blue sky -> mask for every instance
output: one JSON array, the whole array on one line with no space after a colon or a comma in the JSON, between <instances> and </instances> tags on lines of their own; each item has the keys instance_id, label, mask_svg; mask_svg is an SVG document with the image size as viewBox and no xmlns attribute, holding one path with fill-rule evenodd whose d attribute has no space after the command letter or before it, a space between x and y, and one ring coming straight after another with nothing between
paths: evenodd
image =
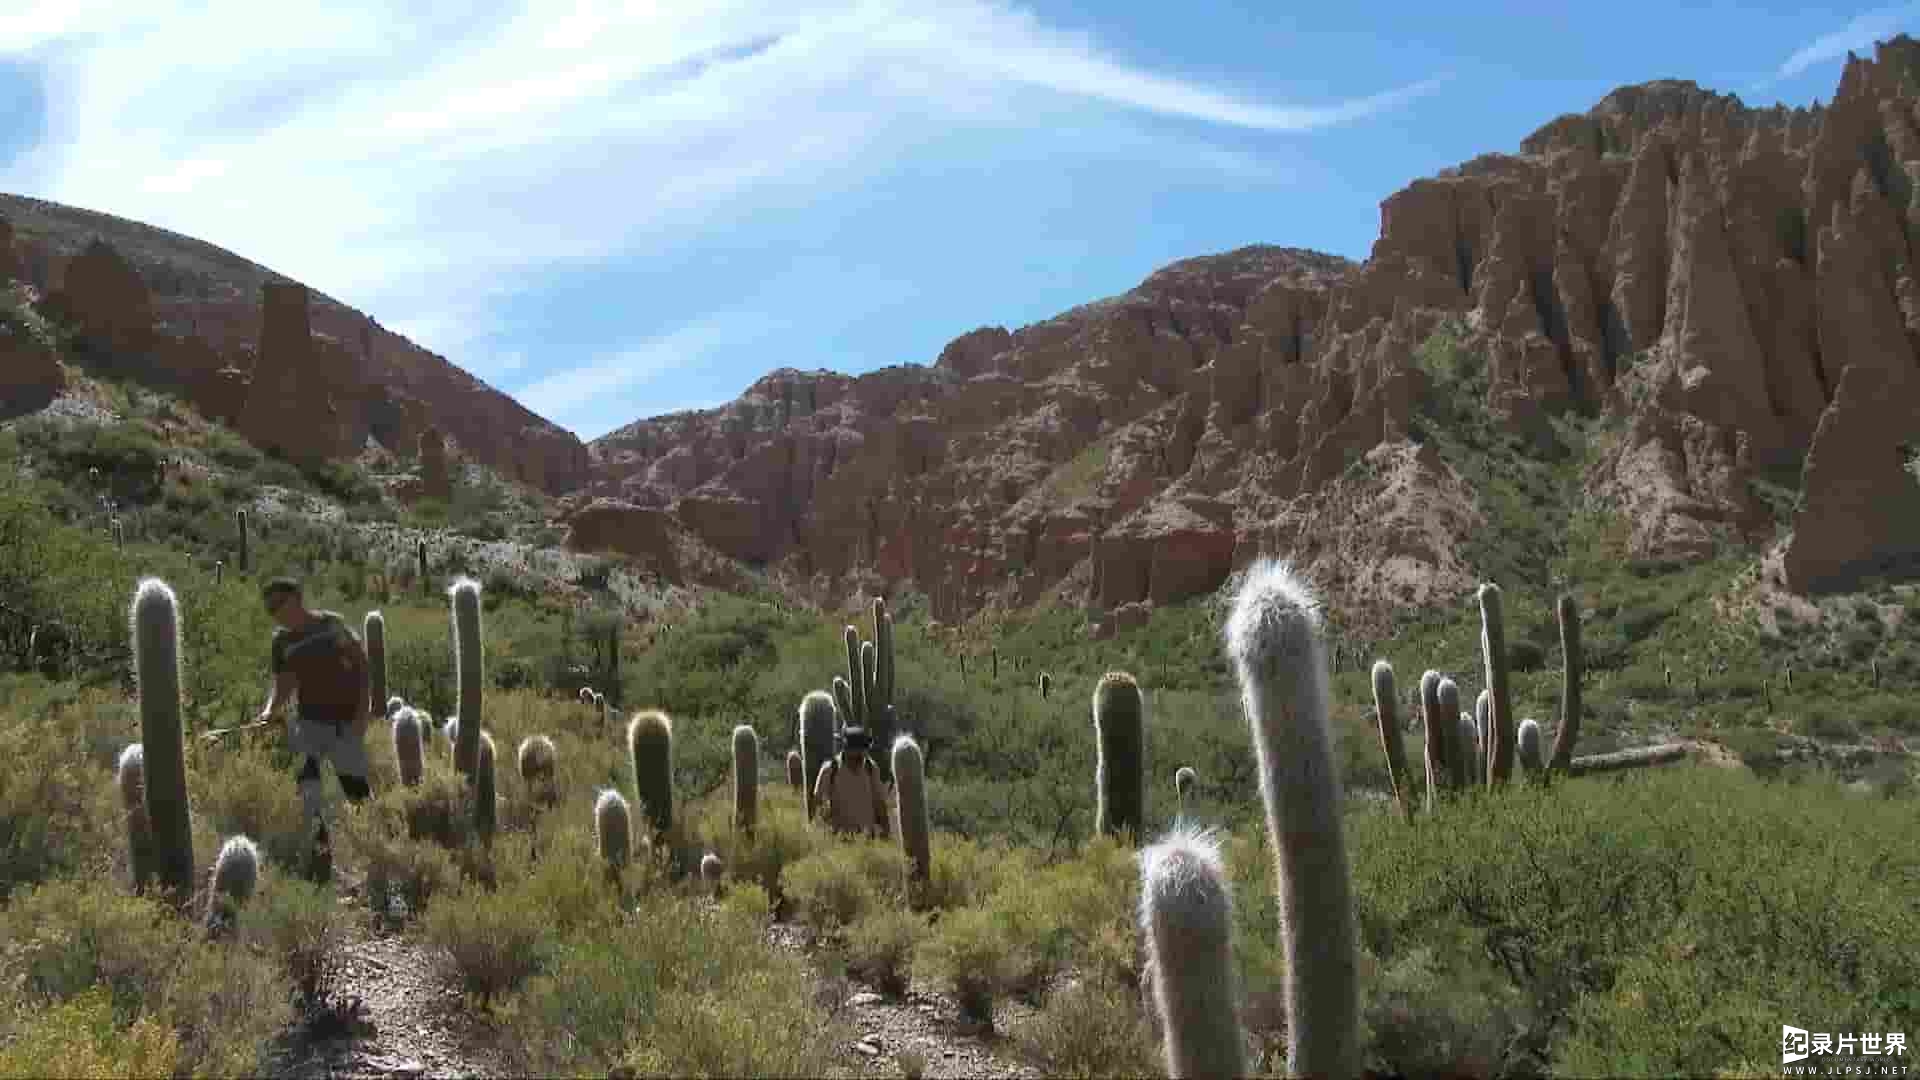
<instances>
[{"instance_id":1,"label":"blue sky","mask_svg":"<svg viewBox=\"0 0 1920 1080\"><path fill-rule=\"evenodd\" d=\"M947 340L981 324L1021 325L1131 287L1161 264L1253 243L1279 243L1365 258L1378 227L1378 201L1413 179L1518 140L1557 114L1585 110L1615 85L1683 77L1758 104L1806 104L1831 95L1845 52L1920 23L1920 7L1819 7L1796 3L1654 4L1336 5L1298 16L1275 4L1008 4L985 0L621 4L424 0L402 4L29 0L26 14L0 14L0 188L131 217L222 245L360 308L589 439L636 418L724 402L777 366L860 372L898 363L931 363Z\"/></svg>"}]
</instances>

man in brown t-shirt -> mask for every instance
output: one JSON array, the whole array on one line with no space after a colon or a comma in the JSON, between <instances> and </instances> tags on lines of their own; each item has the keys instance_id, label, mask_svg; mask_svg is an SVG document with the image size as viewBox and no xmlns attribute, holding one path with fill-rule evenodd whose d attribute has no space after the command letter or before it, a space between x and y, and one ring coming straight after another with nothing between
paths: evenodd
<instances>
[{"instance_id":1,"label":"man in brown t-shirt","mask_svg":"<svg viewBox=\"0 0 1920 1080\"><path fill-rule=\"evenodd\" d=\"M889 811L886 788L874 763L868 755L872 739L863 727L848 726L843 732L844 748L840 755L827 761L817 775L815 789L818 812L836 833L857 835L874 834L884 837L890 834Z\"/></svg>"},{"instance_id":2,"label":"man in brown t-shirt","mask_svg":"<svg viewBox=\"0 0 1920 1080\"><path fill-rule=\"evenodd\" d=\"M356 804L370 796L369 763L364 740L371 714L366 653L358 637L338 612L307 609L299 582L290 578L275 578L262 589L267 611L278 624L271 639L270 664L274 679L269 701L258 718L264 723L295 694L300 698L296 716L289 726L289 747L305 761L296 778L309 828L314 828L311 875L323 879L331 875L331 853L321 775L322 760L332 762L342 793Z\"/></svg>"}]
</instances>

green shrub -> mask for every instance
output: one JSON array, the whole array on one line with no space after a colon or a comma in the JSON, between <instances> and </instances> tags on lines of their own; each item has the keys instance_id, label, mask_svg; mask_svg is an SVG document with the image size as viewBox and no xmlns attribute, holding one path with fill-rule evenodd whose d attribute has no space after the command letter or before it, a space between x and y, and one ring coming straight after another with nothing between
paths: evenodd
<instances>
[{"instance_id":1,"label":"green shrub","mask_svg":"<svg viewBox=\"0 0 1920 1080\"><path fill-rule=\"evenodd\" d=\"M928 932L925 917L897 909L884 909L870 912L849 926L846 935L846 953L849 969L884 993L893 996L904 995L910 983L913 951Z\"/></svg>"},{"instance_id":2,"label":"green shrub","mask_svg":"<svg viewBox=\"0 0 1920 1080\"><path fill-rule=\"evenodd\" d=\"M5 1024L14 1034L0 1045L0 1079L34 1080L53 1075L88 1078L137 1080L173 1074L181 1054L177 1033L150 1017L141 1017L124 1027L116 1023L110 996L98 986L62 1002L42 1006L27 1014L16 1016Z\"/></svg>"}]
</instances>

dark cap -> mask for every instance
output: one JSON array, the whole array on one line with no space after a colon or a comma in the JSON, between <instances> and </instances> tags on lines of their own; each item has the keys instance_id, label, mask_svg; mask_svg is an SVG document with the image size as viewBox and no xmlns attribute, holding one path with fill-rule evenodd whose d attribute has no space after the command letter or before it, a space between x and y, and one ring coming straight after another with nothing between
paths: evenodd
<instances>
[{"instance_id":1,"label":"dark cap","mask_svg":"<svg viewBox=\"0 0 1920 1080\"><path fill-rule=\"evenodd\" d=\"M865 750L870 748L872 744L871 737L864 727L856 725L850 725L843 730L843 737L845 748L851 750Z\"/></svg>"}]
</instances>

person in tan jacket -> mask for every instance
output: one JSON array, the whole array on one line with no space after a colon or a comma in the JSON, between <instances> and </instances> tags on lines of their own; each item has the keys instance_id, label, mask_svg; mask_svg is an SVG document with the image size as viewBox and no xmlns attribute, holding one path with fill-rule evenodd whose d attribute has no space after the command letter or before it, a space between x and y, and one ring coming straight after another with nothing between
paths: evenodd
<instances>
[{"instance_id":1,"label":"person in tan jacket","mask_svg":"<svg viewBox=\"0 0 1920 1080\"><path fill-rule=\"evenodd\" d=\"M826 762L818 773L815 786L818 814L838 834L890 836L890 820L887 790L877 767L869 755L871 737L861 726L853 725L843 730L844 748L840 754Z\"/></svg>"}]
</instances>

